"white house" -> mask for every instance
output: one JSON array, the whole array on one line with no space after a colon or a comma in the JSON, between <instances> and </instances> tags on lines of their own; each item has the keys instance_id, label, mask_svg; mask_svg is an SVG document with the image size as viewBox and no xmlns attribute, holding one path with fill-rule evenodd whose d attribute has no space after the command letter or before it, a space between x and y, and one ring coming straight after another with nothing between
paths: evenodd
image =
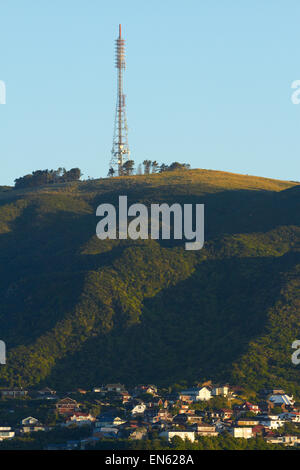
<instances>
[{"instance_id":1,"label":"white house","mask_svg":"<svg viewBox=\"0 0 300 470\"><path fill-rule=\"evenodd\" d=\"M248 439L253 437L252 427L234 427L232 428L231 428L229 432L231 433L234 438L241 438Z\"/></svg>"},{"instance_id":2,"label":"white house","mask_svg":"<svg viewBox=\"0 0 300 470\"><path fill-rule=\"evenodd\" d=\"M166 437L169 442L173 437L178 437L182 439L183 440L187 439L194 443L195 439L195 432L189 431L184 431L176 430L172 431L171 430L167 431L164 431L159 434L160 437Z\"/></svg>"},{"instance_id":3,"label":"white house","mask_svg":"<svg viewBox=\"0 0 300 470\"><path fill-rule=\"evenodd\" d=\"M210 390L206 387L202 387L200 388L194 388L186 390L184 390L180 393L180 397L189 397L194 401L207 401L211 399L212 395Z\"/></svg>"},{"instance_id":4,"label":"white house","mask_svg":"<svg viewBox=\"0 0 300 470\"><path fill-rule=\"evenodd\" d=\"M272 444L282 444L286 446L292 446L300 444L300 440L298 436L280 436L278 437L268 437L266 438L266 442Z\"/></svg>"},{"instance_id":5,"label":"white house","mask_svg":"<svg viewBox=\"0 0 300 470\"><path fill-rule=\"evenodd\" d=\"M13 431L11 427L0 427L0 441L4 440L5 439L10 439L14 437L15 436L15 432Z\"/></svg>"},{"instance_id":6,"label":"white house","mask_svg":"<svg viewBox=\"0 0 300 470\"><path fill-rule=\"evenodd\" d=\"M89 425L90 425L97 419L94 417L89 413L75 412L73 415L68 417L65 424L64 422L62 426L69 426L73 424L76 424L80 426Z\"/></svg>"},{"instance_id":7,"label":"white house","mask_svg":"<svg viewBox=\"0 0 300 470\"><path fill-rule=\"evenodd\" d=\"M300 421L300 413L298 412L284 412L286 413L281 413L279 416L280 419L294 422L299 423Z\"/></svg>"},{"instance_id":8,"label":"white house","mask_svg":"<svg viewBox=\"0 0 300 470\"><path fill-rule=\"evenodd\" d=\"M34 425L38 423L39 422L38 419L37 419L33 417L30 416L26 418L21 421L21 424L24 425Z\"/></svg>"},{"instance_id":9,"label":"white house","mask_svg":"<svg viewBox=\"0 0 300 470\"><path fill-rule=\"evenodd\" d=\"M278 416L276 415L269 415L267 416L263 416L260 420L260 424L269 428L270 429L277 429L283 426L285 421Z\"/></svg>"},{"instance_id":10,"label":"white house","mask_svg":"<svg viewBox=\"0 0 300 470\"><path fill-rule=\"evenodd\" d=\"M138 404L131 410L131 414L134 416L135 415L142 414L144 413L146 409L146 405L142 403L143 404Z\"/></svg>"}]
</instances>

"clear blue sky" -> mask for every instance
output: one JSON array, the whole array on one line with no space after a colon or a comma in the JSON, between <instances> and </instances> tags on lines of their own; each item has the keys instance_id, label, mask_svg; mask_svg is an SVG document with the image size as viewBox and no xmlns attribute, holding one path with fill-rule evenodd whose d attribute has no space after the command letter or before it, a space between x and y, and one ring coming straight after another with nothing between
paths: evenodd
<instances>
[{"instance_id":1,"label":"clear blue sky","mask_svg":"<svg viewBox=\"0 0 300 470\"><path fill-rule=\"evenodd\" d=\"M291 83L300 78L300 0L154 0L147 2L134 0L107 2L99 0L2 0L0 6L0 80L5 81L7 89L7 105L0 105L0 126L1 184L12 184L15 178L37 169L79 166L86 177L106 176L110 159L116 92L116 70L114 66L114 42L121 22L127 45L127 67L125 82L128 109L129 141L133 159L140 163L146 158L168 163L173 161L190 162L192 167L213 169L285 179L300 180L300 107L291 103Z\"/></svg>"}]
</instances>

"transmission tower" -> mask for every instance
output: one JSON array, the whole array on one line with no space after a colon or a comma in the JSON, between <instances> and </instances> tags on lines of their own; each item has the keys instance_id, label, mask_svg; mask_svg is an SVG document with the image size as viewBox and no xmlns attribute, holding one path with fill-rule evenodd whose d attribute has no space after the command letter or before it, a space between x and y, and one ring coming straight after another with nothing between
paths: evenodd
<instances>
[{"instance_id":1,"label":"transmission tower","mask_svg":"<svg viewBox=\"0 0 300 470\"><path fill-rule=\"evenodd\" d=\"M130 153L128 143L128 132L126 116L126 109L125 96L123 93L123 73L126 67L125 58L125 41L121 35L121 25L119 25L119 38L115 41L116 45L116 50L115 65L118 70L117 102L116 107L113 142L112 151L111 150L112 155L110 163L110 167L117 172L119 176L122 175L122 166L129 158Z\"/></svg>"}]
</instances>

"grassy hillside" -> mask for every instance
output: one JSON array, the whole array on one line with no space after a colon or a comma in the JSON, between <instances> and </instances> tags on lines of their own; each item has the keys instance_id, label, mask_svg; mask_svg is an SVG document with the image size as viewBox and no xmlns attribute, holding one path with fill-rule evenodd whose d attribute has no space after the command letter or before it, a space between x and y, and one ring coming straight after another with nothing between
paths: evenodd
<instances>
[{"instance_id":1,"label":"grassy hillside","mask_svg":"<svg viewBox=\"0 0 300 470\"><path fill-rule=\"evenodd\" d=\"M15 190L7 188L0 192L0 338L6 342L8 351L7 365L0 368L0 386L51 384L58 389L79 386L87 387L110 381L121 381L127 383L152 382L163 384L204 379L225 380L241 384L255 390L266 384L286 387L300 396L299 368L291 364L291 342L300 338L300 242L300 185L295 183L207 170L192 170L186 172L96 180L43 187L36 190ZM96 207L102 202L117 203L119 195L127 195L129 204L134 202L151 203L205 203L205 246L199 252L186 252L183 244L178 242L98 240L95 234L96 222Z\"/></svg>"}]
</instances>

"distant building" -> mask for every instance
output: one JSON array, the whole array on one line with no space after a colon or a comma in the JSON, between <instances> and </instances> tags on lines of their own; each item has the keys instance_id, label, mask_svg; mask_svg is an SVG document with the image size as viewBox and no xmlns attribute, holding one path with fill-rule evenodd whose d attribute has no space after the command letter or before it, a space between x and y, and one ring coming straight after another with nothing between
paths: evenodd
<instances>
[{"instance_id":1,"label":"distant building","mask_svg":"<svg viewBox=\"0 0 300 470\"><path fill-rule=\"evenodd\" d=\"M196 435L201 436L216 436L219 434L216 430L216 427L213 425L211 425L203 423L204 424L197 424L195 427L196 431Z\"/></svg>"},{"instance_id":2,"label":"distant building","mask_svg":"<svg viewBox=\"0 0 300 470\"><path fill-rule=\"evenodd\" d=\"M119 429L114 427L102 427L94 430L94 436L105 437L116 437L119 431Z\"/></svg>"},{"instance_id":3,"label":"distant building","mask_svg":"<svg viewBox=\"0 0 300 470\"><path fill-rule=\"evenodd\" d=\"M20 398L24 397L28 395L28 391L21 388L14 388L10 389L7 389L1 390L1 394L2 398Z\"/></svg>"},{"instance_id":4,"label":"distant building","mask_svg":"<svg viewBox=\"0 0 300 470\"><path fill-rule=\"evenodd\" d=\"M146 437L147 433L147 428L145 427L140 427L129 431L127 437L131 440L140 440Z\"/></svg>"},{"instance_id":5,"label":"distant building","mask_svg":"<svg viewBox=\"0 0 300 470\"><path fill-rule=\"evenodd\" d=\"M254 404L251 403L246 401L241 405L236 405L234 406L234 410L238 412L251 412L257 414L259 414L261 411L258 405Z\"/></svg>"},{"instance_id":6,"label":"distant building","mask_svg":"<svg viewBox=\"0 0 300 470\"><path fill-rule=\"evenodd\" d=\"M0 427L0 441L2 441L6 439L11 439L15 436L15 432L13 431L11 427Z\"/></svg>"},{"instance_id":7,"label":"distant building","mask_svg":"<svg viewBox=\"0 0 300 470\"><path fill-rule=\"evenodd\" d=\"M116 384L108 384L105 386L105 390L108 392L124 392L125 390L125 389L124 385L118 383Z\"/></svg>"},{"instance_id":8,"label":"distant building","mask_svg":"<svg viewBox=\"0 0 300 470\"><path fill-rule=\"evenodd\" d=\"M95 424L95 428L110 427L115 427L119 426L124 423L127 422L115 414L113 413L107 412L99 415L96 420Z\"/></svg>"},{"instance_id":9,"label":"distant building","mask_svg":"<svg viewBox=\"0 0 300 470\"><path fill-rule=\"evenodd\" d=\"M133 416L137 415L142 414L144 413L146 409L146 405L143 403L141 403L136 405L132 408L131 413Z\"/></svg>"},{"instance_id":10,"label":"distant building","mask_svg":"<svg viewBox=\"0 0 300 470\"><path fill-rule=\"evenodd\" d=\"M56 407L57 411L61 414L69 415L73 415L76 411L79 411L79 404L74 400L68 397L67 397L63 399L62 399L56 403Z\"/></svg>"},{"instance_id":11,"label":"distant building","mask_svg":"<svg viewBox=\"0 0 300 470\"><path fill-rule=\"evenodd\" d=\"M219 386L213 387L212 391L212 395L215 396L220 396L227 397L229 393L229 388L226 384L225 386Z\"/></svg>"},{"instance_id":12,"label":"distant building","mask_svg":"<svg viewBox=\"0 0 300 470\"><path fill-rule=\"evenodd\" d=\"M75 412L74 414L68 417L65 424L63 425L68 426L69 426L73 424L76 424L80 426L85 425L91 425L95 420L96 422L96 418L94 417L89 413Z\"/></svg>"},{"instance_id":13,"label":"distant building","mask_svg":"<svg viewBox=\"0 0 300 470\"><path fill-rule=\"evenodd\" d=\"M269 397L269 401L279 406L283 405L292 406L294 403L293 396L289 396L286 394L274 394Z\"/></svg>"},{"instance_id":14,"label":"distant building","mask_svg":"<svg viewBox=\"0 0 300 470\"><path fill-rule=\"evenodd\" d=\"M280 414L279 417L281 419L293 422L299 423L300 421L300 412L294 411L290 412L285 412Z\"/></svg>"},{"instance_id":15,"label":"distant building","mask_svg":"<svg viewBox=\"0 0 300 470\"><path fill-rule=\"evenodd\" d=\"M54 396L56 395L56 391L48 387L46 387L43 389L38 391L38 394L44 397L47 396Z\"/></svg>"},{"instance_id":16,"label":"distant building","mask_svg":"<svg viewBox=\"0 0 300 470\"><path fill-rule=\"evenodd\" d=\"M44 425L40 423L38 419L35 418L30 416L26 418L21 421L21 426L22 424L20 431L22 433L28 433L41 431L45 431L45 429Z\"/></svg>"},{"instance_id":17,"label":"distant building","mask_svg":"<svg viewBox=\"0 0 300 470\"><path fill-rule=\"evenodd\" d=\"M292 446L300 444L300 440L299 436L281 436L277 437L273 436L275 437L268 437L266 438L266 442L270 444L282 444L286 446Z\"/></svg>"},{"instance_id":18,"label":"distant building","mask_svg":"<svg viewBox=\"0 0 300 470\"><path fill-rule=\"evenodd\" d=\"M241 438L248 439L253 437L252 427L234 427L229 430L229 431L235 439L236 438Z\"/></svg>"},{"instance_id":19,"label":"distant building","mask_svg":"<svg viewBox=\"0 0 300 470\"><path fill-rule=\"evenodd\" d=\"M146 393L153 395L156 395L157 393L157 387L154 385L138 385L134 390L135 394Z\"/></svg>"},{"instance_id":20,"label":"distant building","mask_svg":"<svg viewBox=\"0 0 300 470\"><path fill-rule=\"evenodd\" d=\"M270 429L277 429L283 426L284 424L284 420L282 420L279 416L275 415L267 415L269 416L264 416L260 417L260 424Z\"/></svg>"},{"instance_id":21,"label":"distant building","mask_svg":"<svg viewBox=\"0 0 300 470\"><path fill-rule=\"evenodd\" d=\"M122 400L122 404L126 403L131 399L131 395L127 392L120 392L120 395Z\"/></svg>"},{"instance_id":22,"label":"distant building","mask_svg":"<svg viewBox=\"0 0 300 470\"><path fill-rule=\"evenodd\" d=\"M260 424L260 421L254 418L244 418L242 417L238 419L236 424L239 426L256 426Z\"/></svg>"},{"instance_id":23,"label":"distant building","mask_svg":"<svg viewBox=\"0 0 300 470\"><path fill-rule=\"evenodd\" d=\"M188 397L193 401L195 402L200 401L207 401L211 399L212 395L210 390L206 387L202 387L200 388L192 388L187 390L183 390L180 395L180 399L185 402L184 397Z\"/></svg>"},{"instance_id":24,"label":"distant building","mask_svg":"<svg viewBox=\"0 0 300 470\"><path fill-rule=\"evenodd\" d=\"M230 409L221 409L220 412L220 417L225 420L230 419L233 414L233 411Z\"/></svg>"}]
</instances>

